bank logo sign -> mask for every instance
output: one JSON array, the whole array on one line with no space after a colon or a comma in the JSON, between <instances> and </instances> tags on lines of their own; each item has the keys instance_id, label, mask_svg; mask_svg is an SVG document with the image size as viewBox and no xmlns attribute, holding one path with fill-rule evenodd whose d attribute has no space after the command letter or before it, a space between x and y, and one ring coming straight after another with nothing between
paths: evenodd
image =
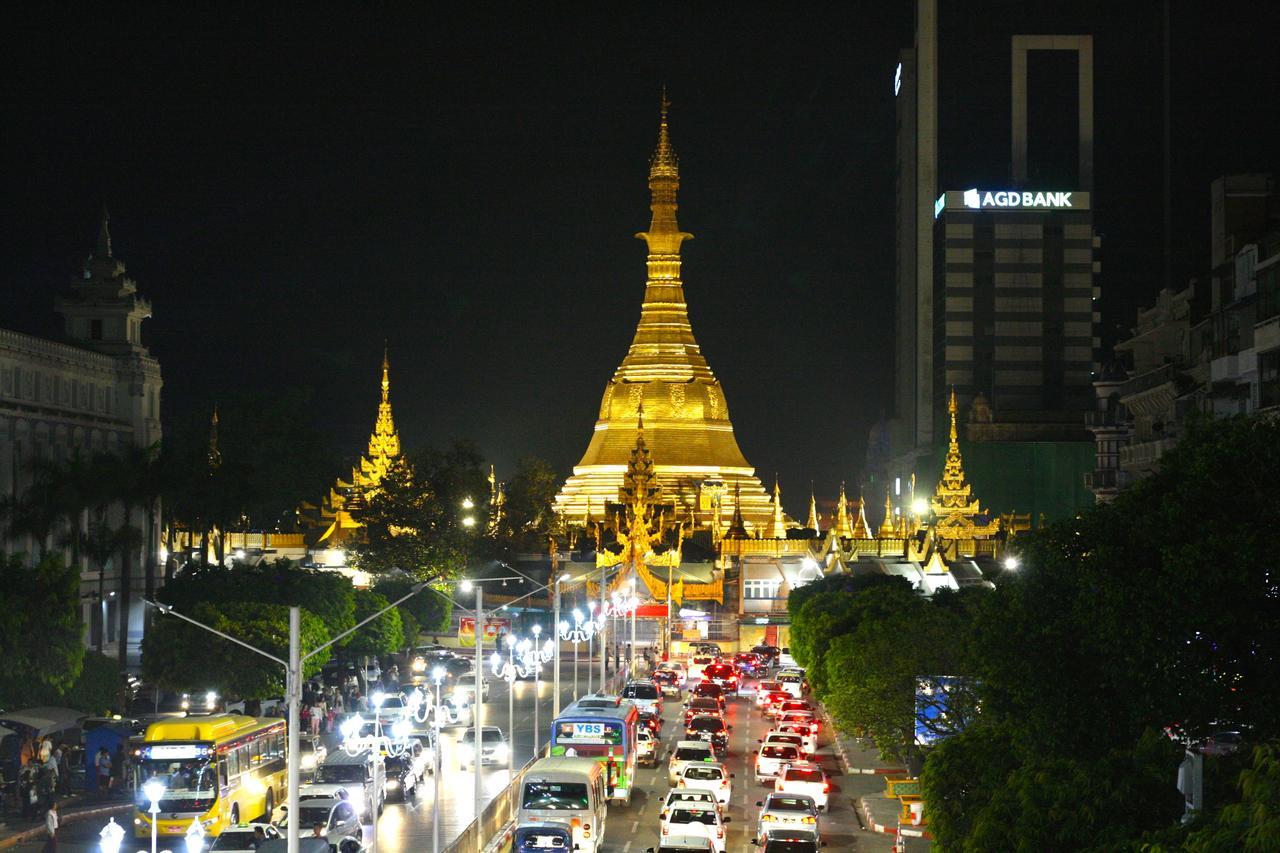
<instances>
[{"instance_id":1,"label":"bank logo sign","mask_svg":"<svg viewBox=\"0 0 1280 853\"><path fill-rule=\"evenodd\" d=\"M963 191L963 203L965 207L973 209L996 208L1065 209L1073 209L1072 192L982 191L974 188Z\"/></svg>"}]
</instances>

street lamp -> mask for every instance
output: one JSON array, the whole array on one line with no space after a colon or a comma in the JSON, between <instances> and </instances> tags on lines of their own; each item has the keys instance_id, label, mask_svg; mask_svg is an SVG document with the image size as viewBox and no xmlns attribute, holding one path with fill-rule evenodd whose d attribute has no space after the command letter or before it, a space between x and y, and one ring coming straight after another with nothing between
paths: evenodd
<instances>
[{"instance_id":1,"label":"street lamp","mask_svg":"<svg viewBox=\"0 0 1280 853\"><path fill-rule=\"evenodd\" d=\"M205 835L202 823L199 819L193 819L185 835L185 844L187 853L200 853L203 849L205 839Z\"/></svg>"},{"instance_id":2,"label":"street lamp","mask_svg":"<svg viewBox=\"0 0 1280 853\"><path fill-rule=\"evenodd\" d=\"M436 666L431 673L436 689L436 699L433 714L433 818L432 823L433 853L439 853L440 847L440 802L439 798L440 790L440 779L442 770L440 756L440 735L441 685L447 671L441 666Z\"/></svg>"},{"instance_id":3,"label":"street lamp","mask_svg":"<svg viewBox=\"0 0 1280 853\"><path fill-rule=\"evenodd\" d=\"M300 842L299 822L296 818L300 777L300 712L304 662L351 635L364 626L377 619L428 587L427 583L421 582L413 585L408 593L323 644L304 654L301 650L301 607L289 606L289 657L288 661L176 611L171 605L145 599L144 603L156 607L163 615L171 615L282 665L286 671L286 691L288 699L287 802L292 814L286 828L287 853L299 853ZM154 820L152 853L155 853ZM373 829L376 835L376 817Z\"/></svg>"},{"instance_id":4,"label":"street lamp","mask_svg":"<svg viewBox=\"0 0 1280 853\"><path fill-rule=\"evenodd\" d=\"M101 853L118 853L123 840L124 832L123 828L111 818L99 833L100 839L100 847Z\"/></svg>"},{"instance_id":5,"label":"street lamp","mask_svg":"<svg viewBox=\"0 0 1280 853\"><path fill-rule=\"evenodd\" d=\"M143 785L143 794L149 802L149 810L151 817L151 853L156 853L158 836L158 820L160 812L160 803L166 791L166 785L158 779L152 778ZM193 822L199 822L197 817Z\"/></svg>"}]
</instances>

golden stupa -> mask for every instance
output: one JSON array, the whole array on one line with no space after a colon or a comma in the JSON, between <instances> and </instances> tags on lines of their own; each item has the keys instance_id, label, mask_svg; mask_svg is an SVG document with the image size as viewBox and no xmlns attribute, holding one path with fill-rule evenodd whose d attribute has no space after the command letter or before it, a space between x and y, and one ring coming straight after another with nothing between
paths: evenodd
<instances>
[{"instance_id":1,"label":"golden stupa","mask_svg":"<svg viewBox=\"0 0 1280 853\"><path fill-rule=\"evenodd\" d=\"M647 281L639 323L630 349L605 389L594 431L587 450L556 498L555 509L569 524L582 525L594 506L597 515L607 503L616 503L637 433L637 413L644 407L647 442L656 463L657 478L668 501L691 516L697 526L711 529L716 536L725 531L738 508L749 529L766 531L774 516L769 495L738 447L723 391L693 336L681 279L680 244L693 236L680 230L676 217L679 175L677 158L670 141L667 114L669 105L664 96L656 151L651 160L649 175L652 219L648 230L635 235L647 243Z\"/></svg>"}]
</instances>

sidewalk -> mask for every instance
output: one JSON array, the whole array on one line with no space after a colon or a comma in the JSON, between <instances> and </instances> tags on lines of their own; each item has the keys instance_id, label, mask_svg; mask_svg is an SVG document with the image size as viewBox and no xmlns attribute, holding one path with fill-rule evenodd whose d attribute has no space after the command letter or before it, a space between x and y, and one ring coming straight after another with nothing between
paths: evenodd
<instances>
[{"instance_id":1,"label":"sidewalk","mask_svg":"<svg viewBox=\"0 0 1280 853\"><path fill-rule=\"evenodd\" d=\"M59 799L59 818L62 825L81 820L124 813L132 808L132 801L127 798L116 797L109 799L100 799L95 795L82 793ZM0 822L0 851L43 836L45 831L43 813L37 821L24 821L19 814L6 812Z\"/></svg>"},{"instance_id":2,"label":"sidewalk","mask_svg":"<svg viewBox=\"0 0 1280 853\"><path fill-rule=\"evenodd\" d=\"M867 831L884 835L889 845L899 834L899 801L885 797L885 776L906 776L906 768L898 763L881 759L878 750L868 742L840 733L824 709L825 722L833 734L833 747L844 769L849 775L844 795L852 802L861 822ZM907 850L913 853L923 853L931 848L930 836L926 827L902 827L901 832Z\"/></svg>"}]
</instances>

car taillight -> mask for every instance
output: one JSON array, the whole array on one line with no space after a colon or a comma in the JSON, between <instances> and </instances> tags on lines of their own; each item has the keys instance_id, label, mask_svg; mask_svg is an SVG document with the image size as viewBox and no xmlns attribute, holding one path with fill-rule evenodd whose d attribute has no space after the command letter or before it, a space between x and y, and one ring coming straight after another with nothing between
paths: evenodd
<instances>
[{"instance_id":1,"label":"car taillight","mask_svg":"<svg viewBox=\"0 0 1280 853\"><path fill-rule=\"evenodd\" d=\"M662 828L662 833L663 837L668 835L670 830L669 826L664 825Z\"/></svg>"},{"instance_id":2,"label":"car taillight","mask_svg":"<svg viewBox=\"0 0 1280 853\"><path fill-rule=\"evenodd\" d=\"M716 832L716 836L719 840L724 838L724 831L723 827L718 826Z\"/></svg>"},{"instance_id":3,"label":"car taillight","mask_svg":"<svg viewBox=\"0 0 1280 853\"><path fill-rule=\"evenodd\" d=\"M829 792L830 790L830 784L829 782L825 782L823 786L824 793L825 792Z\"/></svg>"},{"instance_id":4,"label":"car taillight","mask_svg":"<svg viewBox=\"0 0 1280 853\"><path fill-rule=\"evenodd\" d=\"M816 824L816 818L812 816L805 816L802 820L803 823L810 824Z\"/></svg>"},{"instance_id":5,"label":"car taillight","mask_svg":"<svg viewBox=\"0 0 1280 853\"><path fill-rule=\"evenodd\" d=\"M589 838L591 834L591 824L583 824L583 838Z\"/></svg>"}]
</instances>

